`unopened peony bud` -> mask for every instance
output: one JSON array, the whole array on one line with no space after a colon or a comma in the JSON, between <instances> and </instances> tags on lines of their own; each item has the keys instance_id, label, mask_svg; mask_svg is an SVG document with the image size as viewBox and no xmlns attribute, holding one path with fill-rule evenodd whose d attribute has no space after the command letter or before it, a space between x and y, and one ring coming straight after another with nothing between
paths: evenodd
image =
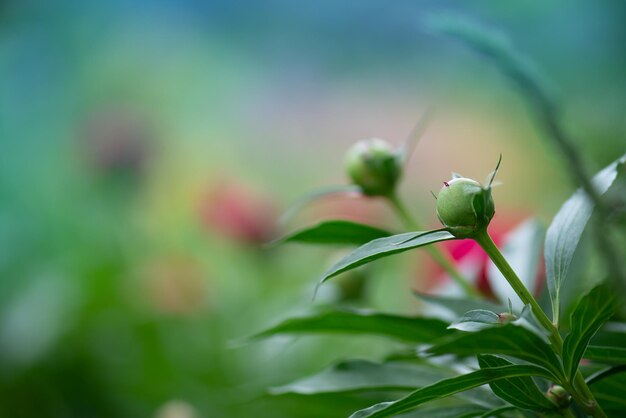
<instances>
[{"instance_id":1,"label":"unopened peony bud","mask_svg":"<svg viewBox=\"0 0 626 418\"><path fill-rule=\"evenodd\" d=\"M359 186L364 194L370 196L388 196L393 193L397 182L401 176L402 172L401 162L398 154L393 151L391 147L386 141L379 139L370 139L357 142L347 153L346 162L347 171L351 180L355 185Z\"/></svg>"},{"instance_id":2,"label":"unopened peony bud","mask_svg":"<svg viewBox=\"0 0 626 418\"><path fill-rule=\"evenodd\" d=\"M452 234L459 238L468 238L474 236L475 233L487 227L495 212L495 208L490 188L486 188L476 181L468 178L458 177L444 183L444 186L437 197L437 215L442 224L448 228Z\"/></svg>"}]
</instances>

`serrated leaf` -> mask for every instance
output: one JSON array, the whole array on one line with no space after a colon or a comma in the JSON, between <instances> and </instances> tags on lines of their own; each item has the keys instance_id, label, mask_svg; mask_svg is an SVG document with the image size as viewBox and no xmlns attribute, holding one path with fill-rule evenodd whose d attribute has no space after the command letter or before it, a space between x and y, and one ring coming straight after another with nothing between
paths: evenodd
<instances>
[{"instance_id":1,"label":"serrated leaf","mask_svg":"<svg viewBox=\"0 0 626 418\"><path fill-rule=\"evenodd\" d=\"M514 229L504 238L504 242L502 246L502 253L527 289L534 292L538 275L538 270L545 231L544 227L535 219L528 219ZM491 260L488 265L487 273L491 289L501 302L506 304L507 300L511 301L514 309L518 311L522 309L523 303L498 269Z\"/></svg>"},{"instance_id":2,"label":"serrated leaf","mask_svg":"<svg viewBox=\"0 0 626 418\"><path fill-rule=\"evenodd\" d=\"M362 245L376 239L393 235L392 233L379 228L364 224L345 220L328 220L300 230L278 239L273 243L282 243L293 242L317 244L335 244Z\"/></svg>"},{"instance_id":3,"label":"serrated leaf","mask_svg":"<svg viewBox=\"0 0 626 418\"><path fill-rule=\"evenodd\" d=\"M453 354L463 356L468 356L482 354L499 354L514 357L543 367L553 373L553 381L562 375L560 362L549 345L539 336L525 328L510 323L496 328L487 328L473 333L460 333L452 335L426 350L426 352L435 355Z\"/></svg>"},{"instance_id":4,"label":"serrated leaf","mask_svg":"<svg viewBox=\"0 0 626 418\"><path fill-rule=\"evenodd\" d=\"M556 409L556 405L547 399L537 386L531 377L514 377L516 378L504 379L496 381L489 384L494 393L499 397L507 402L518 407L535 411L547 411ZM481 368L492 368L505 366L514 364L506 360L497 356L487 355L477 357Z\"/></svg>"},{"instance_id":5,"label":"serrated leaf","mask_svg":"<svg viewBox=\"0 0 626 418\"><path fill-rule=\"evenodd\" d=\"M452 373L445 373L443 370L421 364L415 364L403 362L376 363L364 360L350 360L335 365L317 374L286 385L271 389L269 393L276 394L294 393L310 395L315 394L328 393L368 391L386 391L411 390L428 385L445 377L451 377Z\"/></svg>"},{"instance_id":6,"label":"serrated leaf","mask_svg":"<svg viewBox=\"0 0 626 418\"><path fill-rule=\"evenodd\" d=\"M606 364L626 364L626 348L613 347L599 346L591 346L591 345L587 347L583 358L596 362Z\"/></svg>"},{"instance_id":7,"label":"serrated leaf","mask_svg":"<svg viewBox=\"0 0 626 418\"><path fill-rule=\"evenodd\" d=\"M448 328L462 331L473 332L499 325L500 325L499 316L495 312L481 309L477 310L474 310L467 312L460 318L449 326Z\"/></svg>"},{"instance_id":8,"label":"serrated leaf","mask_svg":"<svg viewBox=\"0 0 626 418\"><path fill-rule=\"evenodd\" d=\"M544 253L546 264L547 284L552 302L553 318L555 323L559 323L560 305L560 291L566 278L570 264L583 232L592 214L594 207L593 203L583 189L579 189L562 206L547 230ZM593 177L592 182L597 191L601 195L607 191L617 176L619 167L626 161L626 155L602 170Z\"/></svg>"},{"instance_id":9,"label":"serrated leaf","mask_svg":"<svg viewBox=\"0 0 626 418\"><path fill-rule=\"evenodd\" d=\"M404 233L374 240L358 248L330 268L322 277L320 284L332 277L384 257L399 253L430 244L447 240L456 239L453 235L444 230L424 231Z\"/></svg>"},{"instance_id":10,"label":"serrated leaf","mask_svg":"<svg viewBox=\"0 0 626 418\"><path fill-rule=\"evenodd\" d=\"M350 418L380 418L392 416L409 411L420 405L430 401L447 397L498 380L516 377L529 376L551 377L545 369L532 365L512 365L501 367L478 370L464 375L442 380L432 385L419 389L404 397L396 401L379 403L363 410L358 411L351 415Z\"/></svg>"},{"instance_id":11,"label":"serrated leaf","mask_svg":"<svg viewBox=\"0 0 626 418\"><path fill-rule=\"evenodd\" d=\"M565 338L563 349L563 360L564 368L571 380L577 372L579 363L591 339L600 328L614 313L616 309L616 300L613 292L607 285L602 285L595 288L580 300L572 313L570 334Z\"/></svg>"},{"instance_id":12,"label":"serrated leaf","mask_svg":"<svg viewBox=\"0 0 626 418\"><path fill-rule=\"evenodd\" d=\"M387 314L342 310L332 310L319 313L312 316L288 319L273 327L251 337L252 340L283 334L335 333L356 334L366 334L386 336L404 341L422 343L432 341L450 333L447 329L447 323L437 319L418 317L411 317Z\"/></svg>"}]
</instances>

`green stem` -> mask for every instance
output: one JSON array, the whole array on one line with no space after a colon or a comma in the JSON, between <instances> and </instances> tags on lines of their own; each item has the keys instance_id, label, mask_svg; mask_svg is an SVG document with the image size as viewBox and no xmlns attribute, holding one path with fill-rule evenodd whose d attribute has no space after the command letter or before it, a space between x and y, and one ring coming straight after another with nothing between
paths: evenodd
<instances>
[{"instance_id":1,"label":"green stem","mask_svg":"<svg viewBox=\"0 0 626 418\"><path fill-rule=\"evenodd\" d=\"M474 240L479 244L498 268L524 304L530 305L533 313L542 326L549 332L548 337L555 352L561 357L563 348L563 341L561 335L556 327L541 308L533 296L526 288L515 272L506 260L489 235L486 229L483 229L474 236ZM606 415L594 397L587 385L580 371L578 371L573 382L569 382L563 375L563 385L572 395L578 404L584 409L586 413L598 418L606 418Z\"/></svg>"},{"instance_id":2,"label":"green stem","mask_svg":"<svg viewBox=\"0 0 626 418\"><path fill-rule=\"evenodd\" d=\"M429 246L424 248L429 253L436 263L440 265L463 290L467 296L474 298L480 298L480 294L474 286L459 272L450 256L443 252L438 248L434 246ZM387 197L392 207L408 228L415 231L420 231L425 229L418 223L415 220L406 209L397 195L393 194Z\"/></svg>"}]
</instances>

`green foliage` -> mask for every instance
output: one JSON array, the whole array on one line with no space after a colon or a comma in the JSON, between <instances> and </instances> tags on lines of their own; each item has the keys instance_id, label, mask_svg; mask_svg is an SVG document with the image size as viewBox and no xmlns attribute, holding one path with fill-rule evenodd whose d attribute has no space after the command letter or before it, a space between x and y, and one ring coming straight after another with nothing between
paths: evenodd
<instances>
[{"instance_id":1,"label":"green foliage","mask_svg":"<svg viewBox=\"0 0 626 418\"><path fill-rule=\"evenodd\" d=\"M387 256L403 252L433 243L454 239L454 236L444 230L435 230L424 232L412 232L395 235L374 240L358 248L331 267L322 277L320 284L334 276Z\"/></svg>"},{"instance_id":2,"label":"green foliage","mask_svg":"<svg viewBox=\"0 0 626 418\"><path fill-rule=\"evenodd\" d=\"M549 401L539 389L531 377L514 377L495 381L490 383L489 386L497 396L515 406L525 409L537 411L555 411L556 405ZM488 355L478 356L479 365L482 369L495 368L514 364L500 357Z\"/></svg>"},{"instance_id":3,"label":"green foliage","mask_svg":"<svg viewBox=\"0 0 626 418\"><path fill-rule=\"evenodd\" d=\"M561 288L566 279L569 267L580 239L594 208L593 203L582 189L578 189L563 205L553 220L547 231L544 251L546 264L547 282L552 302L554 322L558 323L560 310L560 296ZM593 184L601 194L607 191L617 176L620 165L626 161L626 155L620 159L612 163L593 177Z\"/></svg>"},{"instance_id":4,"label":"green foliage","mask_svg":"<svg viewBox=\"0 0 626 418\"><path fill-rule=\"evenodd\" d=\"M528 376L537 376L550 378L550 374L546 372L543 368L531 365L509 365L500 367L482 369L464 375L442 380L427 387L422 388L415 391L405 397L393 402L386 402L377 404L371 407L357 412L350 416L350 418L380 418L392 416L414 409L420 405L433 400L446 397L492 382L503 379Z\"/></svg>"},{"instance_id":5,"label":"green foliage","mask_svg":"<svg viewBox=\"0 0 626 418\"><path fill-rule=\"evenodd\" d=\"M445 322L437 319L418 317L409 317L379 313L342 310L330 310L306 317L289 319L275 326L253 336L249 339L258 339L276 335L292 334L335 333L381 335L404 341L417 343L428 342L446 335L450 333Z\"/></svg>"},{"instance_id":6,"label":"green foliage","mask_svg":"<svg viewBox=\"0 0 626 418\"><path fill-rule=\"evenodd\" d=\"M591 339L600 328L614 313L617 306L615 297L611 289L607 285L602 285L595 288L580 300L572 314L571 324L572 328L570 333L564 341L563 356L564 369L572 380L578 369L578 365Z\"/></svg>"},{"instance_id":7,"label":"green foliage","mask_svg":"<svg viewBox=\"0 0 626 418\"><path fill-rule=\"evenodd\" d=\"M277 240L276 243L284 243L293 242L314 244L362 245L376 239L389 236L394 234L382 229L367 225L345 220L327 220L319 223L310 227L299 230Z\"/></svg>"}]
</instances>

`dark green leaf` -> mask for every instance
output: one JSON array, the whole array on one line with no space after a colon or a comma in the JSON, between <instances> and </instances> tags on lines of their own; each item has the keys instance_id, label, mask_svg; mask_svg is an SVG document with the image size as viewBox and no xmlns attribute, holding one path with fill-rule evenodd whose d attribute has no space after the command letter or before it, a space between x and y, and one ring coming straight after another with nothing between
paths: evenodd
<instances>
[{"instance_id":1,"label":"dark green leaf","mask_svg":"<svg viewBox=\"0 0 626 418\"><path fill-rule=\"evenodd\" d=\"M447 322L436 319L417 317L410 317L387 314L341 310L333 310L306 317L289 319L250 338L255 339L284 334L335 333L358 334L368 334L385 336L409 342L429 342L450 333L447 329Z\"/></svg>"},{"instance_id":2,"label":"dark green leaf","mask_svg":"<svg viewBox=\"0 0 626 418\"><path fill-rule=\"evenodd\" d=\"M480 354L500 354L518 358L542 366L553 373L553 381L562 376L560 362L549 345L540 337L526 328L511 323L495 328L488 328L472 333L459 333L449 336L427 350L428 353L436 355L453 354L464 356L468 356Z\"/></svg>"},{"instance_id":3,"label":"dark green leaf","mask_svg":"<svg viewBox=\"0 0 626 418\"><path fill-rule=\"evenodd\" d=\"M333 244L362 245L370 241L380 238L392 235L390 232L372 226L344 220L328 220L307 228L302 229L277 240L273 243L280 243L293 242L317 244Z\"/></svg>"},{"instance_id":4,"label":"dark green leaf","mask_svg":"<svg viewBox=\"0 0 626 418\"><path fill-rule=\"evenodd\" d=\"M464 375L442 380L432 385L417 390L403 398L396 401L381 403L360 411L355 412L350 418L379 418L393 416L413 409L422 404L433 400L447 397L497 380L516 377L529 376L540 376L550 378L549 373L543 368L531 365L512 365L495 368L478 370Z\"/></svg>"},{"instance_id":5,"label":"dark green leaf","mask_svg":"<svg viewBox=\"0 0 626 418\"><path fill-rule=\"evenodd\" d=\"M502 248L502 252L505 257L527 289L535 293L538 270L543 242L545 234L545 229L537 219L529 219L518 226L505 237ZM502 303L507 303L508 300L512 301L513 309L517 311L521 310L523 306L522 302L493 262L490 261L487 272L490 285L494 293Z\"/></svg>"},{"instance_id":6,"label":"dark green leaf","mask_svg":"<svg viewBox=\"0 0 626 418\"><path fill-rule=\"evenodd\" d=\"M423 417L432 418L473 418L481 416L488 411L483 407L472 405L463 405L461 406L454 406L421 408L412 412L408 413L402 415L402 418L425 418Z\"/></svg>"},{"instance_id":7,"label":"dark green leaf","mask_svg":"<svg viewBox=\"0 0 626 418\"><path fill-rule=\"evenodd\" d=\"M479 310L474 310L467 312L459 319L450 325L448 328L463 331L472 332L495 326L500 325L499 316L494 312L481 309Z\"/></svg>"},{"instance_id":8,"label":"dark green leaf","mask_svg":"<svg viewBox=\"0 0 626 418\"><path fill-rule=\"evenodd\" d=\"M510 406L501 406L503 407L496 408L486 412L478 417L479 418L488 418L499 417L506 412L512 411L515 410L520 411L515 408L516 407Z\"/></svg>"},{"instance_id":9,"label":"dark green leaf","mask_svg":"<svg viewBox=\"0 0 626 418\"><path fill-rule=\"evenodd\" d=\"M511 404L524 409L528 409L536 411L541 411L556 410L556 405L546 398L537 386L531 377L517 377L495 381L489 384L494 393L502 399ZM480 369L500 367L514 364L506 360L497 356L487 355L483 355L478 358Z\"/></svg>"},{"instance_id":10,"label":"dark green leaf","mask_svg":"<svg viewBox=\"0 0 626 418\"><path fill-rule=\"evenodd\" d=\"M572 314L571 321L571 331L564 341L563 352L563 360L564 368L571 380L577 372L579 363L591 339L604 323L614 314L616 307L616 300L613 292L609 286L602 285L595 288L588 294L579 301Z\"/></svg>"},{"instance_id":11,"label":"dark green leaf","mask_svg":"<svg viewBox=\"0 0 626 418\"><path fill-rule=\"evenodd\" d=\"M626 364L626 349L624 348L613 347L595 346L588 346L583 357L584 358L596 362L606 364Z\"/></svg>"},{"instance_id":12,"label":"dark green leaf","mask_svg":"<svg viewBox=\"0 0 626 418\"><path fill-rule=\"evenodd\" d=\"M553 312L553 319L555 323L559 323L560 305L560 292L567 275L570 264L583 232L592 214L594 207L593 203L582 189L578 189L563 205L553 220L547 232L544 251L546 266L547 282L552 302ZM619 167L626 159L626 155L619 160L612 163L593 177L592 181L599 194L604 194L609 188L617 176Z\"/></svg>"},{"instance_id":13,"label":"dark green leaf","mask_svg":"<svg viewBox=\"0 0 626 418\"><path fill-rule=\"evenodd\" d=\"M445 230L435 230L424 232L411 232L391 236L374 240L358 248L329 269L323 276L320 282L320 284L332 277L344 272L355 268L381 258L437 242L455 239L455 237Z\"/></svg>"},{"instance_id":14,"label":"dark green leaf","mask_svg":"<svg viewBox=\"0 0 626 418\"><path fill-rule=\"evenodd\" d=\"M591 390L599 404L601 405L607 415L611 417L623 417L626 410L626 373L620 373L599 381L590 387Z\"/></svg>"},{"instance_id":15,"label":"dark green leaf","mask_svg":"<svg viewBox=\"0 0 626 418\"><path fill-rule=\"evenodd\" d=\"M585 379L588 385L592 385L600 381L616 374L626 372L626 365L620 365L616 366L612 366L605 369L599 371L589 376Z\"/></svg>"},{"instance_id":16,"label":"dark green leaf","mask_svg":"<svg viewBox=\"0 0 626 418\"><path fill-rule=\"evenodd\" d=\"M451 373L429 366L402 362L378 363L362 360L351 360L333 366L317 374L280 387L271 389L272 394L296 393L309 395L313 394L364 391L411 390L431 384L446 377L452 377Z\"/></svg>"}]
</instances>

